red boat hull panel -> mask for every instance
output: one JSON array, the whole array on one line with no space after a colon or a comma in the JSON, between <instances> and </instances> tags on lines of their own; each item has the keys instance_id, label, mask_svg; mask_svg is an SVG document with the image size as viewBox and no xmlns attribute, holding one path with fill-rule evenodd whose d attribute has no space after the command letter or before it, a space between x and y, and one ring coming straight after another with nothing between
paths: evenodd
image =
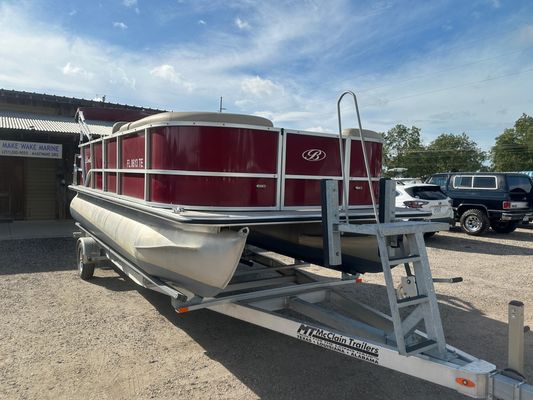
<instances>
[{"instance_id":1,"label":"red boat hull panel","mask_svg":"<svg viewBox=\"0 0 533 400\"><path fill-rule=\"evenodd\" d=\"M276 207L276 179L270 178L220 177L216 176L157 175L152 175L150 180L151 200L157 203L178 204L185 204L206 207Z\"/></svg>"},{"instance_id":2,"label":"red boat hull panel","mask_svg":"<svg viewBox=\"0 0 533 400\"><path fill-rule=\"evenodd\" d=\"M355 177L367 177L364 161L361 143L360 141L352 141L351 146L351 155L350 176ZM382 161L382 147L381 143L375 142L366 142L366 150L372 177L378 177L381 175Z\"/></svg>"},{"instance_id":3,"label":"red boat hull panel","mask_svg":"<svg viewBox=\"0 0 533 400\"><path fill-rule=\"evenodd\" d=\"M135 131L119 132L111 136L82 145L86 171L93 170L88 183L89 187L149 202L201 209L239 208L265 210L291 208L320 207L320 179L335 179L339 181L339 201L342 200L341 170L338 138L332 135L276 129L258 126L227 126L223 124L203 124L199 122L158 126L139 126ZM349 200L350 206L369 206L371 201L360 141L357 136L351 138ZM382 143L372 138L366 145L375 194L379 196L377 182L381 169Z\"/></svg>"},{"instance_id":4,"label":"red boat hull panel","mask_svg":"<svg viewBox=\"0 0 533 400\"><path fill-rule=\"evenodd\" d=\"M139 199L144 199L144 175L140 174L126 173L122 175L121 184L121 193L127 196L133 197Z\"/></svg>"},{"instance_id":5,"label":"red boat hull panel","mask_svg":"<svg viewBox=\"0 0 533 400\"><path fill-rule=\"evenodd\" d=\"M151 152L152 168L166 170L246 173L277 174L277 166L278 133L274 132L240 128L185 126L183 127L171 127L154 129L151 133Z\"/></svg>"},{"instance_id":6,"label":"red boat hull panel","mask_svg":"<svg viewBox=\"0 0 533 400\"><path fill-rule=\"evenodd\" d=\"M135 133L137 134L126 135L122 140L121 151L122 149L122 157L121 168L126 169L145 169L145 144L144 133Z\"/></svg>"},{"instance_id":7,"label":"red boat hull panel","mask_svg":"<svg viewBox=\"0 0 533 400\"><path fill-rule=\"evenodd\" d=\"M335 137L313 136L301 134L293 134L287 133L286 146L285 173L288 175L302 175L332 177L340 177L341 175L339 156L339 141Z\"/></svg>"}]
</instances>

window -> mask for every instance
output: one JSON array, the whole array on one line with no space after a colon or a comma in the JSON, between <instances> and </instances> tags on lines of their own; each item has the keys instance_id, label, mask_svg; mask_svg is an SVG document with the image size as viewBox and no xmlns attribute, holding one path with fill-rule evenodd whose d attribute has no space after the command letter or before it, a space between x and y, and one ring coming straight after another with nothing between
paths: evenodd
<instances>
[{"instance_id":1,"label":"window","mask_svg":"<svg viewBox=\"0 0 533 400\"><path fill-rule=\"evenodd\" d=\"M432 176L428 182L429 183L437 185L443 188L446 186L447 176Z\"/></svg>"},{"instance_id":2,"label":"window","mask_svg":"<svg viewBox=\"0 0 533 400\"><path fill-rule=\"evenodd\" d=\"M453 186L456 188L471 188L472 186L472 176L456 176L454 177Z\"/></svg>"},{"instance_id":3,"label":"window","mask_svg":"<svg viewBox=\"0 0 533 400\"><path fill-rule=\"evenodd\" d=\"M439 187L423 186L421 187L412 187L405 190L412 196L424 200L443 200L448 197L441 191Z\"/></svg>"},{"instance_id":4,"label":"window","mask_svg":"<svg viewBox=\"0 0 533 400\"><path fill-rule=\"evenodd\" d=\"M492 189L496 189L497 188L496 183L496 177L492 176L475 176L474 179L473 187L476 188Z\"/></svg>"},{"instance_id":5,"label":"window","mask_svg":"<svg viewBox=\"0 0 533 400\"><path fill-rule=\"evenodd\" d=\"M507 181L510 193L511 192L518 192L522 191L526 193L530 193L532 190L532 186L531 182L528 177L524 176L508 176Z\"/></svg>"}]
</instances>

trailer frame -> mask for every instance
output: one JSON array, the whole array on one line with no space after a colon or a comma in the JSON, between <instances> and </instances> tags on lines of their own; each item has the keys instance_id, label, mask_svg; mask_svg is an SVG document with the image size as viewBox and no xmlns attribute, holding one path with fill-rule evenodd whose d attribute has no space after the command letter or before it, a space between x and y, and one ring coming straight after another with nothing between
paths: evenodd
<instances>
[{"instance_id":1,"label":"trailer frame","mask_svg":"<svg viewBox=\"0 0 533 400\"><path fill-rule=\"evenodd\" d=\"M494 365L464 352L450 345L446 345L446 355L442 357L429 351L409 356L401 355L396 344L392 317L350 296L348 292L358 285L364 284L358 275L340 274L336 277L325 277L316 274L315 267L297 260L280 260L279 255L251 246L247 247L234 279L225 291L213 298L202 298L183 288L148 274L78 223L78 249L82 249L79 270L81 275L84 268L97 266L103 261L109 261L138 285L169 296L178 315L204 308L245 321L356 359L391 369L453 389L469 397L482 399L533 400L533 386L527 385L521 376L497 370ZM413 337L423 341L427 336L424 332L414 329Z\"/></svg>"}]
</instances>

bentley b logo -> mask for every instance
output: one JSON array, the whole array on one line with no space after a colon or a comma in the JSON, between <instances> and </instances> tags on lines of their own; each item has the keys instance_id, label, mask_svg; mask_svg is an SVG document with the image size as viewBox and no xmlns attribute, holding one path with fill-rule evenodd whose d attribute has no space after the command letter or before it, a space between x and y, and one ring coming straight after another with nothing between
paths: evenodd
<instances>
[{"instance_id":1,"label":"bentley b logo","mask_svg":"<svg viewBox=\"0 0 533 400\"><path fill-rule=\"evenodd\" d=\"M327 153L322 150L318 149L308 149L302 153L302 158L303 158L308 161L320 161L326 158L326 154Z\"/></svg>"}]
</instances>

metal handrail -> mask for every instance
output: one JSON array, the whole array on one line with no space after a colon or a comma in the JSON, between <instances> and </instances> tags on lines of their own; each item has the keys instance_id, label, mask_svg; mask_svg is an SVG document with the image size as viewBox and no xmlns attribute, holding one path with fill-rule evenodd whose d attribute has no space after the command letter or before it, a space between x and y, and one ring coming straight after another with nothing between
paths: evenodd
<instances>
[{"instance_id":1,"label":"metal handrail","mask_svg":"<svg viewBox=\"0 0 533 400\"><path fill-rule=\"evenodd\" d=\"M80 165L82 173L82 178L84 186L88 186L87 183L87 176L88 172L92 172L86 170L85 159L85 151L81 146L83 142L83 137L86 136L90 141L91 133L85 121L84 115L82 111L78 109L77 114L77 121L80 128L80 138L79 143L81 162L80 160ZM89 155L92 157L92 154Z\"/></svg>"},{"instance_id":2,"label":"metal handrail","mask_svg":"<svg viewBox=\"0 0 533 400\"><path fill-rule=\"evenodd\" d=\"M371 176L366 148L359 110L356 96L354 92L350 91L344 91L340 96L337 103L338 122L339 130L339 145L341 169L343 184L343 208L345 215L346 223L349 223L348 213L349 197L349 165L345 164L349 161L345 159L343 152L342 128L340 104L344 96L348 94L353 97L359 128L364 162L369 188L375 220L377 224L379 224L379 220L373 186ZM347 144L344 150L344 154L348 152L348 137L347 139Z\"/></svg>"}]
</instances>

